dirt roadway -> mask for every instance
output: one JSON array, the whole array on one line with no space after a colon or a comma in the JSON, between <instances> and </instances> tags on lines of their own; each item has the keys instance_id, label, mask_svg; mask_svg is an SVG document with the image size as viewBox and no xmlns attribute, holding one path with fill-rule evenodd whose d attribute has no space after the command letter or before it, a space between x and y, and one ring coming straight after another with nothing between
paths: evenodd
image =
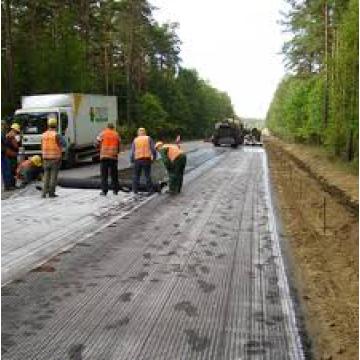
<instances>
[{"instance_id":1,"label":"dirt roadway","mask_svg":"<svg viewBox=\"0 0 360 360\"><path fill-rule=\"evenodd\" d=\"M324 187L305 171L301 170L278 142L269 141L266 146L269 156L272 181L276 186L274 192L278 199L278 205L281 212L286 236L290 242L289 251L292 255L293 273L296 280L295 284L303 301L309 337L312 341L314 352L314 360L353 360L358 359L358 227L358 217L354 211L346 205L347 197L338 203L340 191L336 192L335 197L324 191ZM341 180L338 175L337 183L341 184Z\"/></svg>"},{"instance_id":2,"label":"dirt roadway","mask_svg":"<svg viewBox=\"0 0 360 360\"><path fill-rule=\"evenodd\" d=\"M296 323L293 303L291 299L268 189L267 174L263 150L228 150L225 159L186 184L183 194L177 197L156 197L131 215L124 217L91 238L55 258L38 272L34 272L2 288L2 358L30 360L144 359L243 359L297 360L305 359Z\"/></svg>"}]
</instances>

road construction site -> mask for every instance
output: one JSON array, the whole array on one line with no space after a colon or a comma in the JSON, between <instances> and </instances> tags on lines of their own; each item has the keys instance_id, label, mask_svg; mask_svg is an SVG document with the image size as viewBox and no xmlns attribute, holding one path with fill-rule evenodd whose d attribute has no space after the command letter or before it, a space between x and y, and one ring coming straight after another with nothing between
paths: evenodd
<instances>
[{"instance_id":1,"label":"road construction site","mask_svg":"<svg viewBox=\"0 0 360 360\"><path fill-rule=\"evenodd\" d=\"M187 148L188 163L183 192L177 196L159 194L135 199L131 193L100 198L98 190L59 189L57 199L41 199L39 191L33 186L2 201L2 359L46 360L115 359L267 359L280 360L309 358L303 346L303 329L298 319L299 311L291 290L291 280L287 274L287 262L271 193L266 152L261 148L215 148L209 144L196 142ZM96 176L94 165L61 172L61 176L79 175Z\"/></svg>"}]
</instances>

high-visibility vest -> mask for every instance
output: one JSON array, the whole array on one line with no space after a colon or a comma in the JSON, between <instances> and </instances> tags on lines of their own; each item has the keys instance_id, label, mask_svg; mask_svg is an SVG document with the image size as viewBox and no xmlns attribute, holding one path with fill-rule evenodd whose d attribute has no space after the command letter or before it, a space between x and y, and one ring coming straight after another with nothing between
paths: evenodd
<instances>
[{"instance_id":1,"label":"high-visibility vest","mask_svg":"<svg viewBox=\"0 0 360 360\"><path fill-rule=\"evenodd\" d=\"M115 161L118 157L120 142L120 138L117 132L114 130L107 128L103 130L99 137L100 145L100 159L115 159Z\"/></svg>"},{"instance_id":2,"label":"high-visibility vest","mask_svg":"<svg viewBox=\"0 0 360 360\"><path fill-rule=\"evenodd\" d=\"M60 160L62 156L62 151L61 147L58 143L57 136L57 132L54 130L48 130L42 134L42 155L43 159L48 160Z\"/></svg>"},{"instance_id":3,"label":"high-visibility vest","mask_svg":"<svg viewBox=\"0 0 360 360\"><path fill-rule=\"evenodd\" d=\"M164 148L168 149L168 157L171 162L172 160L172 162L182 154L183 154L183 152L178 146L169 144L165 144L164 147Z\"/></svg>"},{"instance_id":4,"label":"high-visibility vest","mask_svg":"<svg viewBox=\"0 0 360 360\"><path fill-rule=\"evenodd\" d=\"M152 159L152 154L150 146L150 140L149 136L137 136L134 141L135 149L135 151L134 156L135 160L144 159Z\"/></svg>"}]
</instances>

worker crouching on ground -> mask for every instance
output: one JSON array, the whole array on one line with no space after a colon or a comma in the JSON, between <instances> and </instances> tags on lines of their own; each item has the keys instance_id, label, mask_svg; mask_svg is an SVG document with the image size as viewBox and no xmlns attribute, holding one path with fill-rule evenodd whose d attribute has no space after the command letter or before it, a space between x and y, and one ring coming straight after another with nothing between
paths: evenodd
<instances>
[{"instance_id":1,"label":"worker crouching on ground","mask_svg":"<svg viewBox=\"0 0 360 360\"><path fill-rule=\"evenodd\" d=\"M163 142L156 142L156 149L160 154L163 162L168 172L169 178L169 193L173 195L181 192L183 181L184 172L186 164L186 156L182 150L176 145L166 144L161 143Z\"/></svg>"},{"instance_id":2,"label":"worker crouching on ground","mask_svg":"<svg viewBox=\"0 0 360 360\"><path fill-rule=\"evenodd\" d=\"M150 194L154 192L153 185L151 178L151 167L152 161L156 160L156 151L153 139L149 136L146 135L146 130L143 128L139 128L137 133L137 137L133 141L130 154L130 161L134 163L133 186L133 190L134 194L137 194L141 175L142 171L144 170L146 181L147 190Z\"/></svg>"},{"instance_id":3,"label":"worker crouching on ground","mask_svg":"<svg viewBox=\"0 0 360 360\"><path fill-rule=\"evenodd\" d=\"M40 156L38 155L34 155L36 156L33 156L29 159L22 161L19 165L17 169L17 179L19 183L19 187L24 187L31 182L35 180L39 179L40 175L42 172L42 161Z\"/></svg>"},{"instance_id":4,"label":"worker crouching on ground","mask_svg":"<svg viewBox=\"0 0 360 360\"><path fill-rule=\"evenodd\" d=\"M119 190L118 171L118 155L120 151L120 144L121 140L119 135L115 129L113 124L109 123L106 129L103 130L96 140L96 144L100 149L100 159L101 181L101 186L102 190L100 195L106 196L108 191L108 175L110 170L113 192L116 196Z\"/></svg>"},{"instance_id":5,"label":"worker crouching on ground","mask_svg":"<svg viewBox=\"0 0 360 360\"><path fill-rule=\"evenodd\" d=\"M42 134L42 138L41 142L43 163L44 172L43 183L44 181L42 197L45 198L48 193L50 198L58 197L55 193L57 182L58 173L61 163L62 155L62 151L63 141L61 137L57 132L57 120L54 115L48 117L48 130Z\"/></svg>"},{"instance_id":6,"label":"worker crouching on ground","mask_svg":"<svg viewBox=\"0 0 360 360\"><path fill-rule=\"evenodd\" d=\"M11 177L10 178L10 187L14 189L16 182L17 158L21 141L20 132L20 125L16 123L13 123L9 132L7 133L6 138L6 155L9 160L10 166Z\"/></svg>"}]
</instances>

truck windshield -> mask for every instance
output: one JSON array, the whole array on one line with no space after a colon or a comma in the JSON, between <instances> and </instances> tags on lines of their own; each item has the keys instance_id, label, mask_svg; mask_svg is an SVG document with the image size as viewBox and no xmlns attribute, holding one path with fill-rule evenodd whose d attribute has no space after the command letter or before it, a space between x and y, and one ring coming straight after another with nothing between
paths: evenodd
<instances>
[{"instance_id":1,"label":"truck windshield","mask_svg":"<svg viewBox=\"0 0 360 360\"><path fill-rule=\"evenodd\" d=\"M51 113L45 112L47 113L28 113L16 114L13 121L19 123L21 129L24 134L40 134L44 133L47 129L47 124L48 114L55 114L51 112ZM56 118L58 119L58 114L55 113Z\"/></svg>"}]
</instances>

